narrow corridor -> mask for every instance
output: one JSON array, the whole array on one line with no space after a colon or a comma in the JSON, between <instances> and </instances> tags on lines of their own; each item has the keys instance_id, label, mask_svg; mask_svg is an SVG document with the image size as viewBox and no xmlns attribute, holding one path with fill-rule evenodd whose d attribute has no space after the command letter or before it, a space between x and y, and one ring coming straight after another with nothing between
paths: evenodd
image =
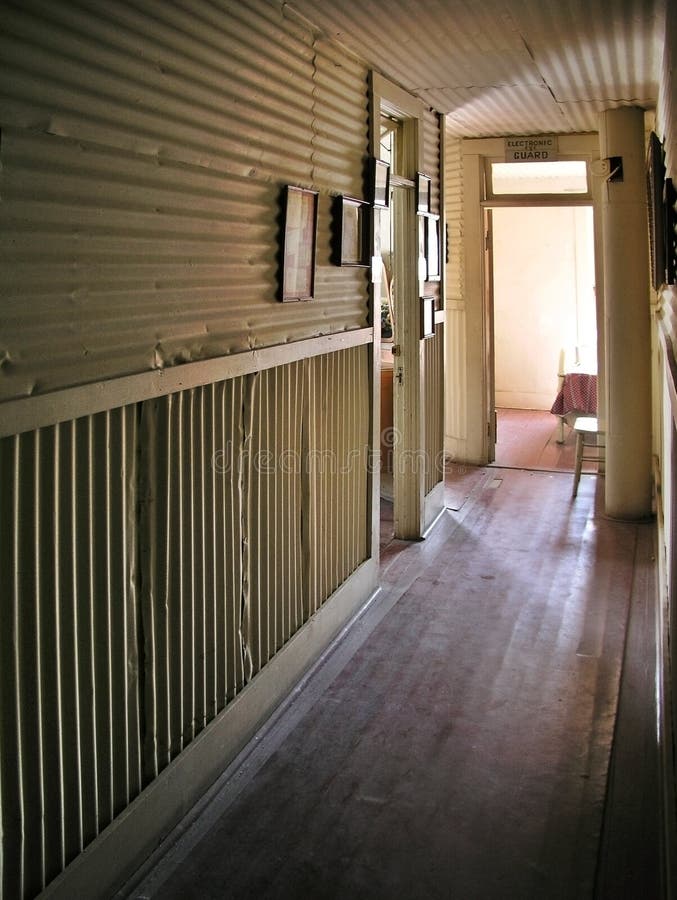
<instances>
[{"instance_id":1,"label":"narrow corridor","mask_svg":"<svg viewBox=\"0 0 677 900\"><path fill-rule=\"evenodd\" d=\"M658 896L655 703L647 642L654 627L653 523L616 523L601 516L600 478L583 478L577 499L572 502L570 474L485 468L458 510L449 509L425 542L408 544L388 559L379 593L211 791L193 822L187 822L120 896L139 898L289 898L496 900ZM644 654L640 671L630 657L621 679L624 654ZM626 742L612 754L615 730Z\"/></svg>"}]
</instances>

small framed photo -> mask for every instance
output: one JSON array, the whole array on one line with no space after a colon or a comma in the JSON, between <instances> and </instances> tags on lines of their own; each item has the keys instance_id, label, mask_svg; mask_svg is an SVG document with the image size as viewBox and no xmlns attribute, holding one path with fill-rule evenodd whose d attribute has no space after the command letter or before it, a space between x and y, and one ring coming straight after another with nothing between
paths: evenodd
<instances>
[{"instance_id":1,"label":"small framed photo","mask_svg":"<svg viewBox=\"0 0 677 900\"><path fill-rule=\"evenodd\" d=\"M425 217L425 238L424 245L426 264L426 281L430 282L441 280L441 266L440 217L437 215L429 215Z\"/></svg>"},{"instance_id":2,"label":"small framed photo","mask_svg":"<svg viewBox=\"0 0 677 900\"><path fill-rule=\"evenodd\" d=\"M283 193L283 230L282 241L280 291L279 300L283 302L306 300L312 299L314 295L316 244L318 211L318 192L288 185Z\"/></svg>"},{"instance_id":3,"label":"small framed photo","mask_svg":"<svg viewBox=\"0 0 677 900\"><path fill-rule=\"evenodd\" d=\"M420 335L421 339L433 338L435 334L435 300L434 296L425 296L420 298L421 309L420 320Z\"/></svg>"},{"instance_id":4,"label":"small framed photo","mask_svg":"<svg viewBox=\"0 0 677 900\"><path fill-rule=\"evenodd\" d=\"M431 208L431 178L422 173L418 172L416 175L416 205L417 213L429 213Z\"/></svg>"},{"instance_id":5,"label":"small framed photo","mask_svg":"<svg viewBox=\"0 0 677 900\"><path fill-rule=\"evenodd\" d=\"M371 157L370 162L369 178L370 180L370 198L373 206L379 208L388 208L390 196L390 166L387 162Z\"/></svg>"},{"instance_id":6,"label":"small framed photo","mask_svg":"<svg viewBox=\"0 0 677 900\"><path fill-rule=\"evenodd\" d=\"M335 199L334 212L333 261L339 266L356 266L369 267L371 263L371 256L369 250L369 221L368 212L370 207L368 203L351 197L341 196Z\"/></svg>"},{"instance_id":7,"label":"small framed photo","mask_svg":"<svg viewBox=\"0 0 677 900\"><path fill-rule=\"evenodd\" d=\"M665 285L674 285L677 279L677 192L671 178L666 178L664 183L665 247Z\"/></svg>"}]
</instances>

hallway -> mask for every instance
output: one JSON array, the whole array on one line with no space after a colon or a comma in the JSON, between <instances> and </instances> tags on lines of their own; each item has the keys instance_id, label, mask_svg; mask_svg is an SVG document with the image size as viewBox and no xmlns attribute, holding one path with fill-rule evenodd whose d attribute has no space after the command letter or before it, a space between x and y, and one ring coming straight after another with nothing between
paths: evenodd
<instances>
[{"instance_id":1,"label":"hallway","mask_svg":"<svg viewBox=\"0 0 677 900\"><path fill-rule=\"evenodd\" d=\"M598 514L600 479L584 479L574 502L570 501L571 475L492 468L484 470L459 510L449 509L425 542L406 544L384 564L380 592L222 778L166 854L158 854L121 896L137 898L361 898L452 898L482 900L658 896L657 799L655 721L651 657L643 643L652 635L653 525L613 522ZM614 757L615 772L602 828L614 728L625 741Z\"/></svg>"}]
</instances>

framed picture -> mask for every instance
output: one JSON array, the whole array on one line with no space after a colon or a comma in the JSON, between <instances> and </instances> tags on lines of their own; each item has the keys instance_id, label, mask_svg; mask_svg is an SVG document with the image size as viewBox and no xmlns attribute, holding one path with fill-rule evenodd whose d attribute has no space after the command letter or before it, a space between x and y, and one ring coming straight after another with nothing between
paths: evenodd
<instances>
[{"instance_id":1,"label":"framed picture","mask_svg":"<svg viewBox=\"0 0 677 900\"><path fill-rule=\"evenodd\" d=\"M283 230L281 258L281 283L279 299L283 302L313 299L314 293L317 225L318 211L318 192L293 186L286 186L283 195Z\"/></svg>"},{"instance_id":2,"label":"framed picture","mask_svg":"<svg viewBox=\"0 0 677 900\"><path fill-rule=\"evenodd\" d=\"M658 291L665 278L666 268L666 240L663 196L665 176L664 153L658 136L652 131L649 141L647 159L647 185L648 219L650 246L651 275L653 288Z\"/></svg>"},{"instance_id":3,"label":"framed picture","mask_svg":"<svg viewBox=\"0 0 677 900\"><path fill-rule=\"evenodd\" d=\"M425 339L433 337L435 333L435 298L432 296L425 296L420 299L421 308L420 323L420 335L421 339Z\"/></svg>"},{"instance_id":4,"label":"framed picture","mask_svg":"<svg viewBox=\"0 0 677 900\"><path fill-rule=\"evenodd\" d=\"M430 282L441 280L440 225L440 217L437 215L429 215L425 217L425 239L426 281Z\"/></svg>"},{"instance_id":5,"label":"framed picture","mask_svg":"<svg viewBox=\"0 0 677 900\"><path fill-rule=\"evenodd\" d=\"M425 282L427 277L426 244L426 235L427 217L423 215L417 216L418 226L418 278L419 282Z\"/></svg>"},{"instance_id":6,"label":"framed picture","mask_svg":"<svg viewBox=\"0 0 677 900\"><path fill-rule=\"evenodd\" d=\"M416 176L416 205L417 213L429 213L431 206L431 178L422 173L418 172Z\"/></svg>"},{"instance_id":7,"label":"framed picture","mask_svg":"<svg viewBox=\"0 0 677 900\"><path fill-rule=\"evenodd\" d=\"M389 208L390 190L390 167L388 163L373 157L370 160L370 169L369 173L370 185L370 196L371 202L374 207L385 208Z\"/></svg>"},{"instance_id":8,"label":"framed picture","mask_svg":"<svg viewBox=\"0 0 677 900\"><path fill-rule=\"evenodd\" d=\"M677 193L671 178L666 178L664 186L665 240L665 284L670 285L676 284L677 276L677 212L676 208L677 202Z\"/></svg>"},{"instance_id":9,"label":"framed picture","mask_svg":"<svg viewBox=\"0 0 677 900\"><path fill-rule=\"evenodd\" d=\"M364 201L344 196L338 196L334 202L334 212L333 261L339 266L359 266L368 267L371 263L369 248L369 219L368 214L369 204Z\"/></svg>"}]
</instances>

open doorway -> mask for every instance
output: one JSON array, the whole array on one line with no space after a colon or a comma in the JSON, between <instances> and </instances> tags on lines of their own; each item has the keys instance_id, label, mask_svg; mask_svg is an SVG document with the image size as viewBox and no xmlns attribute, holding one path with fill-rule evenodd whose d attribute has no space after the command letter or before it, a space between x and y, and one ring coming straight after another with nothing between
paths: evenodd
<instances>
[{"instance_id":1,"label":"open doorway","mask_svg":"<svg viewBox=\"0 0 677 900\"><path fill-rule=\"evenodd\" d=\"M378 244L380 248L381 270L378 300L381 322L380 370L381 378L381 430L380 434L381 466L381 499L392 506L394 499L393 451L394 443L394 397L393 393L395 333L394 280L395 258L395 239L392 213L396 199L393 179L389 182L387 207L380 210L375 224L378 228ZM402 128L401 122L391 116L382 115L380 123L380 159L389 165L394 174L397 170ZM391 508L388 513L394 534L394 522Z\"/></svg>"},{"instance_id":2,"label":"open doorway","mask_svg":"<svg viewBox=\"0 0 677 900\"><path fill-rule=\"evenodd\" d=\"M493 325L494 398L496 414L495 466L555 471L574 471L575 437L571 427L576 414L596 413L597 340L593 214L591 206L506 206L492 209ZM574 382L592 392L585 409L568 409L561 394L566 379L567 388Z\"/></svg>"},{"instance_id":3,"label":"open doorway","mask_svg":"<svg viewBox=\"0 0 677 900\"><path fill-rule=\"evenodd\" d=\"M378 491L374 509L384 494L392 496L391 531L398 540L420 540L444 509L444 482L439 464L443 447L444 352L444 310L441 306L441 273L434 278L426 251L433 237L424 248L425 222L440 222L440 178L437 166L427 175L420 174L424 158L424 106L420 101L371 72L371 114L370 145L374 159L389 165L390 203L374 205L373 319L391 328L375 328L378 338L374 356L375 401L380 404L379 430L384 469L373 482ZM432 333L423 334L422 297L428 295L436 305ZM421 192L424 179L429 187L424 199ZM438 245L442 236L438 224L437 237Z\"/></svg>"}]
</instances>

